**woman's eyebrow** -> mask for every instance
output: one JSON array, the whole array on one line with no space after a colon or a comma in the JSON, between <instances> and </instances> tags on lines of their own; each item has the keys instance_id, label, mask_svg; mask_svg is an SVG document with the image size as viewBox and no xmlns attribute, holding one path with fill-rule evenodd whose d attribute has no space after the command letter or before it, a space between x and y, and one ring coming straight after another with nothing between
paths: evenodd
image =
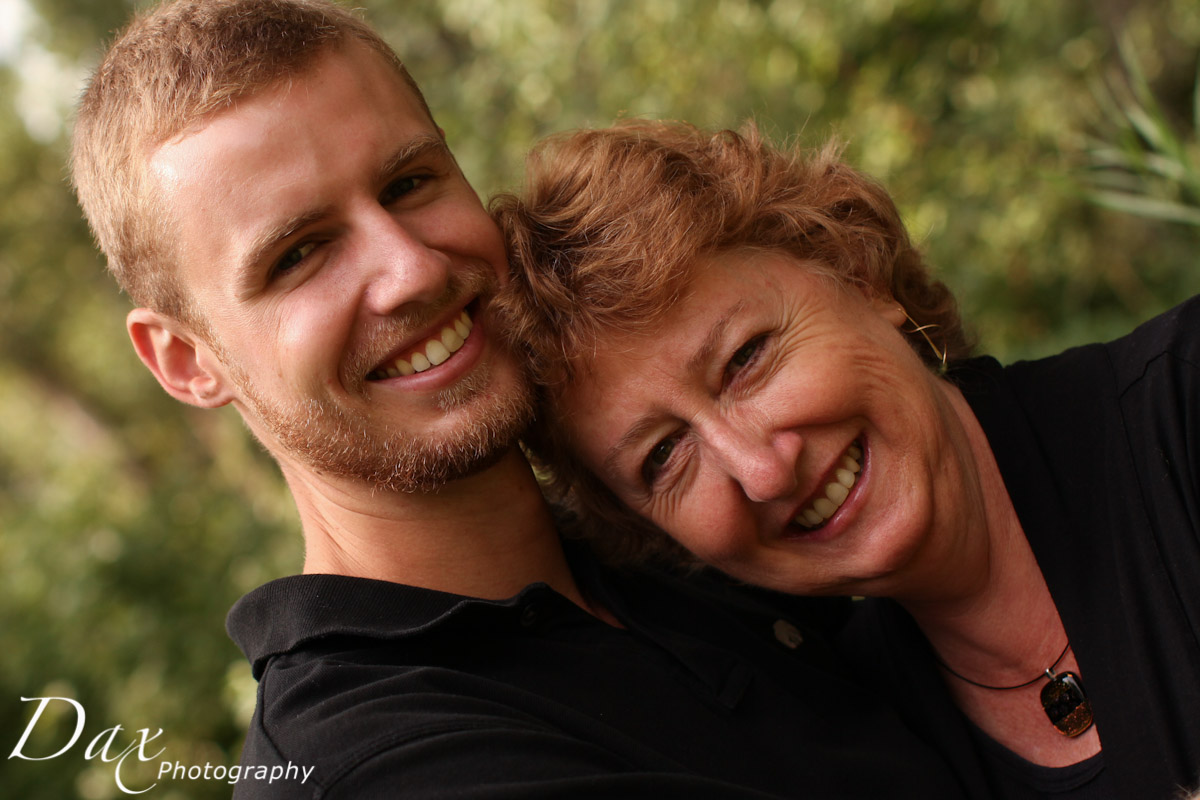
<instances>
[{"instance_id":1,"label":"woman's eyebrow","mask_svg":"<svg viewBox=\"0 0 1200 800\"><path fill-rule=\"evenodd\" d=\"M648 432L659 424L659 420L652 414L646 414L634 423L608 451L601 466L605 476L619 476L620 472L618 468L621 457L624 452L645 437Z\"/></svg>"},{"instance_id":2,"label":"woman's eyebrow","mask_svg":"<svg viewBox=\"0 0 1200 800\"><path fill-rule=\"evenodd\" d=\"M719 315L717 322L712 326L703 341L688 361L686 367L687 373L696 375L702 374L725 338L726 332L734 320L735 316L745 308L748 303L745 299L740 299L729 308Z\"/></svg>"},{"instance_id":3,"label":"woman's eyebrow","mask_svg":"<svg viewBox=\"0 0 1200 800\"><path fill-rule=\"evenodd\" d=\"M741 299L721 313L685 366L685 375L702 376L717 351L736 315L748 305L746 299ZM641 440L652 429L659 424L659 418L652 414L647 414L639 418L606 453L601 466L607 476L619 474L618 465L623 452Z\"/></svg>"}]
</instances>

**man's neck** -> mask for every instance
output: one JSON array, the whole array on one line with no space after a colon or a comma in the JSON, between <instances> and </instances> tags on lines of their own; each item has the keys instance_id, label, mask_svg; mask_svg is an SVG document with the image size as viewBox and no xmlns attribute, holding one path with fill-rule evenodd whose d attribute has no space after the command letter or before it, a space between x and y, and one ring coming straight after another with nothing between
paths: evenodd
<instances>
[{"instance_id":1,"label":"man's neck","mask_svg":"<svg viewBox=\"0 0 1200 800\"><path fill-rule=\"evenodd\" d=\"M572 577L548 509L530 468L516 448L494 465L475 475L453 482L434 493L406 493L378 491L360 484L330 479L299 468L284 469L298 506L306 539L305 573L339 574L390 581L469 596L496 599L511 597L531 582L544 582L586 608Z\"/></svg>"}]
</instances>

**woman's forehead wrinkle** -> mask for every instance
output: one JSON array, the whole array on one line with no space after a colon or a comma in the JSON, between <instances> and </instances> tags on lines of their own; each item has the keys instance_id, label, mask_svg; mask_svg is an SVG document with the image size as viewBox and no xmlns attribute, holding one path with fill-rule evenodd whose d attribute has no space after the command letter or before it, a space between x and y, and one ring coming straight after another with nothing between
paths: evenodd
<instances>
[{"instance_id":1,"label":"woman's forehead wrinkle","mask_svg":"<svg viewBox=\"0 0 1200 800\"><path fill-rule=\"evenodd\" d=\"M702 373L714 356L725 336L727 330L734 320L735 316L741 312L747 305L747 300L743 298L739 300L731 307L719 315L717 320L709 330L699 347L688 361L686 369L689 374L695 374Z\"/></svg>"}]
</instances>

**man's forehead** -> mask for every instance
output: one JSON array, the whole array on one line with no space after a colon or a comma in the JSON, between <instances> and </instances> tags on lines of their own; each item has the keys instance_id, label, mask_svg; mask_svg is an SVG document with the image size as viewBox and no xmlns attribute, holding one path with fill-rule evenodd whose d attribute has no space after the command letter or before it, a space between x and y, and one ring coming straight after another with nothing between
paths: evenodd
<instances>
[{"instance_id":1,"label":"man's forehead","mask_svg":"<svg viewBox=\"0 0 1200 800\"><path fill-rule=\"evenodd\" d=\"M198 236L208 242L203 258L240 261L289 219L312 217L347 185L356 185L391 167L405 150L444 150L444 143L416 94L383 57L360 44L347 50L331 50L302 72L250 94L209 115L155 149L146 163L153 189L165 202L160 205L178 221L185 240ZM213 226L223 227L215 240Z\"/></svg>"},{"instance_id":2,"label":"man's forehead","mask_svg":"<svg viewBox=\"0 0 1200 800\"><path fill-rule=\"evenodd\" d=\"M436 127L422 99L393 63L365 44L351 40L347 42L335 42L314 53L308 61L268 82L227 93L227 99L214 109L201 111L186 119L166 122L168 131L154 134L143 156L150 162L163 150L203 131L219 121L245 115L248 110L269 113L310 92L313 84L318 81L335 80L340 76L345 83L361 86L367 83L387 93L390 107L401 106L416 123L427 123L432 129ZM327 122L333 126L338 122L335 117Z\"/></svg>"}]
</instances>

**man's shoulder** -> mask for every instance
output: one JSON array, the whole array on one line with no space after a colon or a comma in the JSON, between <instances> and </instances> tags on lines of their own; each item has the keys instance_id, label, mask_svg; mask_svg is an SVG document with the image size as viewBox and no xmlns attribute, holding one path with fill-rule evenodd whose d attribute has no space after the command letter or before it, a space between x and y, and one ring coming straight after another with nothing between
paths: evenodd
<instances>
[{"instance_id":1,"label":"man's shoulder","mask_svg":"<svg viewBox=\"0 0 1200 800\"><path fill-rule=\"evenodd\" d=\"M251 660L259 686L255 713L240 759L247 779L239 786L239 797L326 796L332 789L348 796L361 796L366 787L395 787L407 780L421 782L425 764L436 764L442 779L468 775L477 752L503 742L554 736L554 727L522 705L522 688L504 680L505 659L486 655L522 627L526 608L555 603L556 594L537 583L509 600L486 601L384 582L339 576L305 575L277 580L245 596L229 613L228 630ZM274 785L253 780L254 769L270 771L294 767L311 772L303 789L294 782Z\"/></svg>"},{"instance_id":2,"label":"man's shoulder","mask_svg":"<svg viewBox=\"0 0 1200 800\"><path fill-rule=\"evenodd\" d=\"M525 709L510 691L492 691L495 678L450 667L398 663L380 665L380 654L330 647L319 653L308 647L305 652L273 659L260 682L260 700L242 752L241 765L247 778L239 788L239 798L351 797L356 798L410 797L437 798L457 796L460 791L482 792L485 785L500 784L487 797L519 797L518 787L506 794L504 781L582 781L629 771L630 763L606 744L573 734L549 715L538 715L536 698ZM279 775L294 767L299 772L289 785L285 778L273 786L251 779L256 766ZM303 786L295 780L310 775Z\"/></svg>"},{"instance_id":3,"label":"man's shoulder","mask_svg":"<svg viewBox=\"0 0 1200 800\"><path fill-rule=\"evenodd\" d=\"M339 575L307 574L281 578L270 582L245 595L233 606L226 620L227 631L251 663L256 679L262 675L268 662L279 655L304 650L310 644L339 639L361 640L365 642L394 641L417 636L470 613L472 606L487 603L472 598L385 581ZM519 595L510 601L490 604L509 607L521 601Z\"/></svg>"},{"instance_id":4,"label":"man's shoulder","mask_svg":"<svg viewBox=\"0 0 1200 800\"><path fill-rule=\"evenodd\" d=\"M295 651L270 658L260 678L258 703L241 758L244 771L255 765L310 768L312 789L324 792L357 784L362 774L381 769L395 773L394 782L402 781L401 770L414 775L418 769L410 763L436 754L444 772L451 763L457 771L467 768L474 749L467 742L482 743L499 737L548 733L545 723L498 698L487 696L486 680L449 666L410 662L398 652L405 648L333 640L322 643L311 643Z\"/></svg>"}]
</instances>

